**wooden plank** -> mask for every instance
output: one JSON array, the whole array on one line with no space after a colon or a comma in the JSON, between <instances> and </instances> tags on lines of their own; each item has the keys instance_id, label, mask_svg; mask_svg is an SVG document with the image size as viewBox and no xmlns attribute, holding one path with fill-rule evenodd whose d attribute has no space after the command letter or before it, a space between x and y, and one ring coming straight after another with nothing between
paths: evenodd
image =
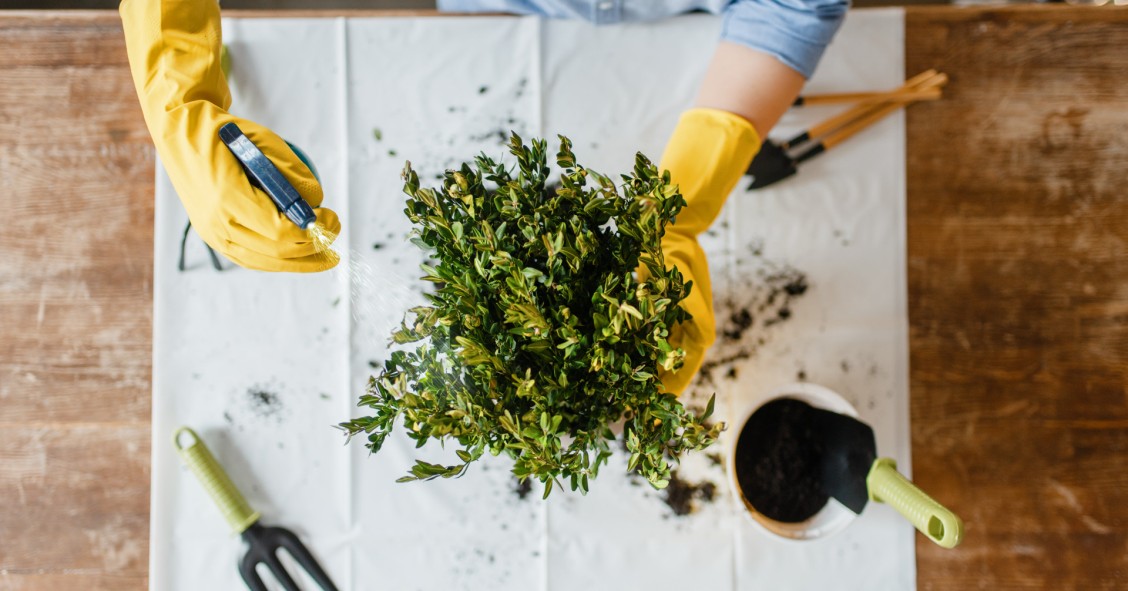
<instances>
[{"instance_id":1,"label":"wooden plank","mask_svg":"<svg viewBox=\"0 0 1128 591\"><path fill-rule=\"evenodd\" d=\"M7 591L73 590L94 591L143 590L148 589L147 577L141 578L134 575L94 574L72 572L64 575L48 574L0 573L0 589Z\"/></svg>"},{"instance_id":2,"label":"wooden plank","mask_svg":"<svg viewBox=\"0 0 1128 591\"><path fill-rule=\"evenodd\" d=\"M0 68L0 85L12 91L0 94L0 111L12 116L0 120L0 193L4 210L14 220L0 236L6 262L0 269L0 324L2 328L0 375L5 375L0 422L148 420L151 355L151 292L153 153L126 70L120 65L112 70L101 66Z\"/></svg>"},{"instance_id":3,"label":"wooden plank","mask_svg":"<svg viewBox=\"0 0 1128 591\"><path fill-rule=\"evenodd\" d=\"M95 15L0 16L0 175L0 209L6 216L0 243L5 262L0 267L0 497L6 501L0 517L0 585L5 590L138 589L147 587L154 156L128 72L119 20L113 11Z\"/></svg>"},{"instance_id":4,"label":"wooden plank","mask_svg":"<svg viewBox=\"0 0 1128 591\"><path fill-rule=\"evenodd\" d=\"M1128 579L1128 266L1128 82L1128 53L1108 49L1128 45L1128 11L1045 7L967 9L909 8L906 19L906 73L936 68L952 77L943 100L915 106L908 111L908 237L912 428L914 480L967 520L966 542L956 550L943 550L918 537L918 587L923 590L1004 589L1122 589Z\"/></svg>"},{"instance_id":5,"label":"wooden plank","mask_svg":"<svg viewBox=\"0 0 1128 591\"><path fill-rule=\"evenodd\" d=\"M124 44L121 23L116 11L0 11L0 39L4 39L4 51L0 52L0 68L20 66L67 67L99 65L120 66L124 57Z\"/></svg>"},{"instance_id":6,"label":"wooden plank","mask_svg":"<svg viewBox=\"0 0 1128 591\"><path fill-rule=\"evenodd\" d=\"M5 532L0 569L13 577L24 575L126 575L136 581L147 576L149 503L149 425L141 421L132 424L84 425L71 424L27 427L7 425L0 431L0 462L3 466L3 476L0 480L0 498L6 499L5 511L0 512L0 532Z\"/></svg>"},{"instance_id":7,"label":"wooden plank","mask_svg":"<svg viewBox=\"0 0 1128 591\"><path fill-rule=\"evenodd\" d=\"M1128 386L1128 269L1126 184L1128 92L1121 75L1128 67L1128 11L1026 7L1018 9L909 9L906 26L908 72L937 67L953 76L945 100L909 109L909 248L914 478L968 519L968 541L956 551L943 551L918 538L918 582L920 589L1115 589L1128 577ZM153 156L129 80L115 12L0 14L0 210L18 213L0 236L0 402L0 498L12 499L0 515L0 587L7 589L137 589L145 586L148 525L148 420L151 312Z\"/></svg>"}]
</instances>

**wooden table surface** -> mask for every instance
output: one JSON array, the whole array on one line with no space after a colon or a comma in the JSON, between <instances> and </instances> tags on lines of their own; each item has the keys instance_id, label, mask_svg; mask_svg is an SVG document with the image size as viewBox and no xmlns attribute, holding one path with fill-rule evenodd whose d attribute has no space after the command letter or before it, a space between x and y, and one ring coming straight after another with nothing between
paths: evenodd
<instances>
[{"instance_id":1,"label":"wooden table surface","mask_svg":"<svg viewBox=\"0 0 1128 591\"><path fill-rule=\"evenodd\" d=\"M936 68L952 77L943 101L914 106L908 113L908 240L913 478L967 520L966 540L957 550L944 551L917 537L919 589L1128 589L1128 10L1028 7L1024 8L912 8L906 12L906 73ZM0 591L147 588L148 548L154 154L132 88L116 13L0 13L0 211L6 217L0 247Z\"/></svg>"}]
</instances>

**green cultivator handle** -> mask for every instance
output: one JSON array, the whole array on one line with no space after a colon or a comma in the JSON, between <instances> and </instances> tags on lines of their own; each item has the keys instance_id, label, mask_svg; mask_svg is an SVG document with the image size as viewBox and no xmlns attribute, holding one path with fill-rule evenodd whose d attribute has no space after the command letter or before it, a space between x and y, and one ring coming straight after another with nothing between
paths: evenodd
<instances>
[{"instance_id":1,"label":"green cultivator handle","mask_svg":"<svg viewBox=\"0 0 1128 591\"><path fill-rule=\"evenodd\" d=\"M952 548L959 544L963 535L963 524L959 517L927 495L897 471L895 461L888 458L880 458L875 460L866 478L866 482L871 500L888 504L909 520L919 531L941 547Z\"/></svg>"},{"instance_id":2,"label":"green cultivator handle","mask_svg":"<svg viewBox=\"0 0 1128 591\"><path fill-rule=\"evenodd\" d=\"M260 514L254 511L198 435L189 427L181 427L174 432L173 441L179 455L199 480L209 495L220 509L228 523L236 534L241 534L259 519ZM191 441L185 444L181 442L183 434L191 437Z\"/></svg>"}]
</instances>

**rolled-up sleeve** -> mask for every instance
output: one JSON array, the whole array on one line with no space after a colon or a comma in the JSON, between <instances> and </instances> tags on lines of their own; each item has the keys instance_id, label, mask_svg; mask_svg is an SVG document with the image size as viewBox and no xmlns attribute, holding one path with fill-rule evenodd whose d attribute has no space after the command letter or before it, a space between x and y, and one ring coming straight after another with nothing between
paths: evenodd
<instances>
[{"instance_id":1,"label":"rolled-up sleeve","mask_svg":"<svg viewBox=\"0 0 1128 591\"><path fill-rule=\"evenodd\" d=\"M725 11L721 39L749 47L773 56L809 79L812 75L821 57L842 23L849 7L849 0L740 0L729 5Z\"/></svg>"},{"instance_id":2,"label":"rolled-up sleeve","mask_svg":"<svg viewBox=\"0 0 1128 591\"><path fill-rule=\"evenodd\" d=\"M443 11L471 12L492 11L539 15L552 18L579 18L598 24L612 24L617 22L650 21L692 11L703 11L724 15L721 40L740 44L773 56L805 77L810 78L822 55L839 28L849 8L850 0L438 0L438 8Z\"/></svg>"}]
</instances>

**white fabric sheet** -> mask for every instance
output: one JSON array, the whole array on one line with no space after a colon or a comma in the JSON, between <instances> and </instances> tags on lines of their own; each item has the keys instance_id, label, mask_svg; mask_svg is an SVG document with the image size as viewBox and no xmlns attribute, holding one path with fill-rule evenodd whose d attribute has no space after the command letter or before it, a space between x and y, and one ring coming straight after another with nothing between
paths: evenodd
<instances>
[{"instance_id":1,"label":"white fabric sheet","mask_svg":"<svg viewBox=\"0 0 1128 591\"><path fill-rule=\"evenodd\" d=\"M688 106L716 41L719 19L694 15L656 24L603 28L528 18L226 19L223 32L233 55L233 112L269 126L313 156L322 177L329 205L344 219L341 271L307 276L212 270L199 239L189 238L188 272L176 271L177 247L187 217L159 165L156 208L151 589L241 589L235 564L243 549L169 444L173 428L185 424L197 429L268 524L286 525L302 537L342 589L488 589L541 590L674 588L903 590L915 587L913 529L886 506L872 505L843 532L821 541L794 542L772 537L752 524L731 492L722 469L699 454L685 462L683 477L718 484L717 496L689 516L675 516L657 493L622 474L623 458L615 457L585 497L557 490L547 502L515 495L506 460L489 459L460 480L395 484L417 455L433 460L444 457L435 444L418 451L398 432L374 458L358 442L347 447L333 425L360 412L354 405L405 308L421 300L420 251L408 243L399 172L407 159L427 178L480 151L501 156L501 133L513 128L525 138L570 135L580 162L611 175L628 169L638 149L657 159L681 111ZM765 191L735 191L706 241L721 315L760 293L757 271L788 265L805 273L811 288L791 304L791 319L755 332L756 343L722 342L713 358L745 351L697 394L717 392L717 417L733 421L768 390L803 377L843 393L876 430L879 450L909 472L904 206L904 122L899 113L805 166L800 175ZM903 17L899 10L853 11L807 92L885 89L902 82ZM792 111L773 135L784 137L837 111L823 108ZM733 431L714 450L727 456Z\"/></svg>"}]
</instances>

